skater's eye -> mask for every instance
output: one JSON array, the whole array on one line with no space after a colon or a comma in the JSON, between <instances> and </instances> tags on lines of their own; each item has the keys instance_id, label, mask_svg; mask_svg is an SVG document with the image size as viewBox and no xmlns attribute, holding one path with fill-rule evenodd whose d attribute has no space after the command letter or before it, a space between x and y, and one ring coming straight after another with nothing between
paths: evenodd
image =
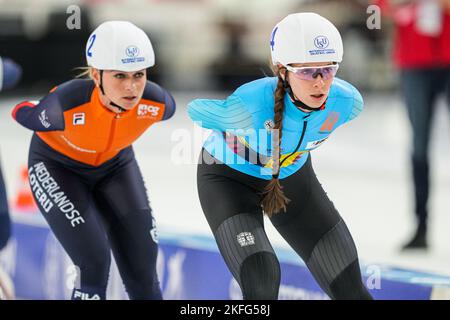
<instances>
[{"instance_id":1,"label":"skater's eye","mask_svg":"<svg viewBox=\"0 0 450 320\"><path fill-rule=\"evenodd\" d=\"M115 78L119 79L123 79L127 76L126 75L122 73L118 73L114 75Z\"/></svg>"}]
</instances>

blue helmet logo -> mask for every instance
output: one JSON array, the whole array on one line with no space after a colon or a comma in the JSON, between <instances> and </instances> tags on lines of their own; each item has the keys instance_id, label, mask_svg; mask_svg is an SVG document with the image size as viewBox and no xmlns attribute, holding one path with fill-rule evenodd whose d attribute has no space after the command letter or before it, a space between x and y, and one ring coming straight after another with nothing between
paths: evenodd
<instances>
[{"instance_id":1,"label":"blue helmet logo","mask_svg":"<svg viewBox=\"0 0 450 320\"><path fill-rule=\"evenodd\" d=\"M88 47L86 52L88 57L92 57L92 47L96 38L96 33L95 35L94 33L88 41Z\"/></svg>"},{"instance_id":2,"label":"blue helmet logo","mask_svg":"<svg viewBox=\"0 0 450 320\"><path fill-rule=\"evenodd\" d=\"M128 46L126 49L126 55L131 58L138 56L139 52L139 51L138 47L131 45L133 46Z\"/></svg>"},{"instance_id":3,"label":"blue helmet logo","mask_svg":"<svg viewBox=\"0 0 450 320\"><path fill-rule=\"evenodd\" d=\"M327 48L329 44L329 41L327 37L323 36L319 36L314 39L314 44L317 48L322 49Z\"/></svg>"},{"instance_id":4,"label":"blue helmet logo","mask_svg":"<svg viewBox=\"0 0 450 320\"><path fill-rule=\"evenodd\" d=\"M275 35L278 29L278 27L276 27L272 32L270 43L270 45L273 52L274 48L275 42L274 38L275 40Z\"/></svg>"}]
</instances>

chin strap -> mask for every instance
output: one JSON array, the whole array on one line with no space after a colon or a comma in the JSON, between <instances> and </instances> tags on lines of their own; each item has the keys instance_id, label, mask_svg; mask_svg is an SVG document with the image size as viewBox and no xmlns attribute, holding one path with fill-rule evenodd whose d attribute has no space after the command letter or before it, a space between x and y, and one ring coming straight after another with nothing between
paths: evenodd
<instances>
[{"instance_id":1,"label":"chin strap","mask_svg":"<svg viewBox=\"0 0 450 320\"><path fill-rule=\"evenodd\" d=\"M102 95L106 95L104 91L102 79L103 77L103 70L100 70L100 82L99 87L101 91ZM110 99L108 98L110 101L110 105L114 106L114 107L118 108L121 113L127 111L126 109L120 106L115 103Z\"/></svg>"},{"instance_id":2,"label":"chin strap","mask_svg":"<svg viewBox=\"0 0 450 320\"><path fill-rule=\"evenodd\" d=\"M318 108L312 108L307 105L301 101L296 98L294 94L290 85L287 80L283 80L280 76L281 81L283 82L283 86L285 90L289 95L295 106L297 106L299 108L313 112L314 111L320 111L325 109L325 105L327 100L325 100L323 104Z\"/></svg>"}]
</instances>

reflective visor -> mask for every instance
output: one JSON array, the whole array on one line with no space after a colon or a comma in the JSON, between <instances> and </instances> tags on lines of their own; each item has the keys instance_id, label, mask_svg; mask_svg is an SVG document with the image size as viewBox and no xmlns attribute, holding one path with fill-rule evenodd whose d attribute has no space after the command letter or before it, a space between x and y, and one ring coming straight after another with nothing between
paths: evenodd
<instances>
[{"instance_id":1,"label":"reflective visor","mask_svg":"<svg viewBox=\"0 0 450 320\"><path fill-rule=\"evenodd\" d=\"M286 66L287 70L293 73L295 77L303 80L307 80L311 81L316 79L319 74L326 80L330 78L335 76L339 67L338 63L337 64L329 65L318 67L296 67Z\"/></svg>"}]
</instances>

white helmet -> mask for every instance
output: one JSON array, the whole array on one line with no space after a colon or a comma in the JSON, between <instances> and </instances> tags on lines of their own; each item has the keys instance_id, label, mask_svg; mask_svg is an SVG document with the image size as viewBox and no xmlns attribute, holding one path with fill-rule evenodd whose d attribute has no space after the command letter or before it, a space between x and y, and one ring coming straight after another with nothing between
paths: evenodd
<instances>
[{"instance_id":1,"label":"white helmet","mask_svg":"<svg viewBox=\"0 0 450 320\"><path fill-rule=\"evenodd\" d=\"M319 15L314 13L297 13L288 15L275 26L272 32L270 42L272 61L274 65L279 63L285 66L291 63L325 62L329 61L336 62L341 62L343 54L343 43L339 31L330 21Z\"/></svg>"},{"instance_id":2,"label":"white helmet","mask_svg":"<svg viewBox=\"0 0 450 320\"><path fill-rule=\"evenodd\" d=\"M145 32L130 22L124 21L107 21L98 26L91 34L87 42L86 49L86 54L87 64L92 67L102 70L115 70L127 72L131 72L149 68L155 64L155 58L153 48L149 38Z\"/></svg>"}]
</instances>

